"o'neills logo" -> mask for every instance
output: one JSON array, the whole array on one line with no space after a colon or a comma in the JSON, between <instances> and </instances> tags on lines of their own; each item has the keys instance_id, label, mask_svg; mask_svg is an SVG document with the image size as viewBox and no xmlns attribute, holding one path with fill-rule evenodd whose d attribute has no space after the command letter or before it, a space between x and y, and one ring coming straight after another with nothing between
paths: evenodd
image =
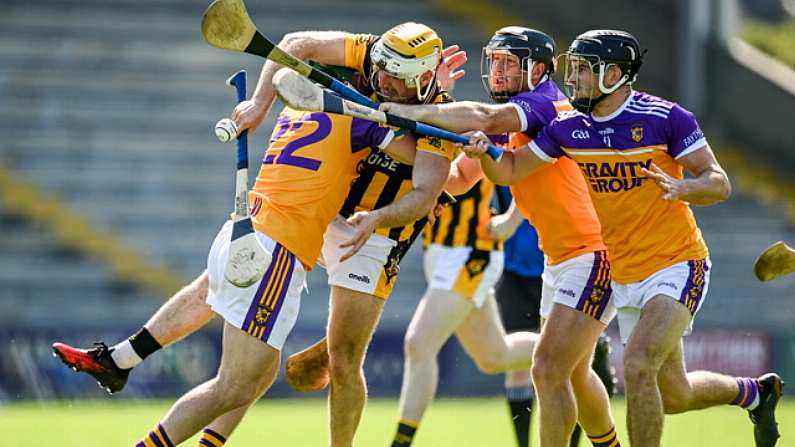
<instances>
[{"instance_id":1,"label":"o'neills logo","mask_svg":"<svg viewBox=\"0 0 795 447\"><path fill-rule=\"evenodd\" d=\"M351 272L348 276L349 279L351 279L368 284L370 283L370 278L367 276L363 275L359 275L352 273Z\"/></svg>"},{"instance_id":2,"label":"o'neills logo","mask_svg":"<svg viewBox=\"0 0 795 447\"><path fill-rule=\"evenodd\" d=\"M643 181L647 179L641 172L641 168L649 169L651 163L651 159L643 161L610 162L592 163L578 163L579 166L594 192L598 192L602 193L626 191L641 186Z\"/></svg>"}]
</instances>

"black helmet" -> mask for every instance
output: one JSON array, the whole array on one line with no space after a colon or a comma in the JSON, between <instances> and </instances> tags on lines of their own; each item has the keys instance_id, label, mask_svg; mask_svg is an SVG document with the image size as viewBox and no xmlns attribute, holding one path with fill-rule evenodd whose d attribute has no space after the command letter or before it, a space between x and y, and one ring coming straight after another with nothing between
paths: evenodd
<instances>
[{"instance_id":1,"label":"black helmet","mask_svg":"<svg viewBox=\"0 0 795 447\"><path fill-rule=\"evenodd\" d=\"M627 82L633 83L643 62L643 55L645 51L641 52L638 40L628 32L616 30L591 30L579 35L570 45L567 54L579 56L599 62L612 63L618 65L628 78Z\"/></svg>"},{"instance_id":2,"label":"black helmet","mask_svg":"<svg viewBox=\"0 0 795 447\"><path fill-rule=\"evenodd\" d=\"M641 51L638 40L628 32L617 30L591 30L577 36L570 45L566 54L569 59L574 58L585 59L590 63L594 73L598 73L599 90L603 93L600 97L592 99L588 98L579 99L571 98L572 105L579 110L586 112L591 110L598 102L625 84L631 84L636 80L638 72L643 62L643 56L646 51ZM615 84L609 88L604 85L604 76L607 67L612 64L618 66L623 74L622 78Z\"/></svg>"},{"instance_id":3,"label":"black helmet","mask_svg":"<svg viewBox=\"0 0 795 447\"><path fill-rule=\"evenodd\" d=\"M533 63L538 62L544 63L546 69L544 75L548 76L554 72L554 59L556 48L554 40L547 34L537 30L518 26L509 26L497 30L483 50L481 61L481 76L486 90L493 99L499 101L507 100L519 91L498 93L491 90L489 82L490 55L493 50L506 50L518 57L522 65L522 69L530 75Z\"/></svg>"}]
</instances>

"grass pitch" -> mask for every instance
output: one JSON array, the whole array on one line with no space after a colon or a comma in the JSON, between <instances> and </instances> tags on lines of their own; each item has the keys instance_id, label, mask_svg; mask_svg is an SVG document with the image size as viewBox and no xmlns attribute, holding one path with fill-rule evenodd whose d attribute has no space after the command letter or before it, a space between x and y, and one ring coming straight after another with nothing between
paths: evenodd
<instances>
[{"instance_id":1,"label":"grass pitch","mask_svg":"<svg viewBox=\"0 0 795 447\"><path fill-rule=\"evenodd\" d=\"M0 430L3 447L22 447L56 445L60 447L129 446L148 432L169 407L170 403L161 401L116 402L96 401L39 402L0 405ZM501 398L479 399L437 399L428 411L415 439L415 447L451 446L462 447L515 446L506 404ZM328 446L325 400L264 399L254 407L227 445L235 446ZM724 406L701 411L667 417L662 445L681 447L699 446L744 447L753 445L752 426L745 412L735 407ZM396 426L397 400L373 398L366 409L355 444L359 446L388 446ZM795 403L786 399L780 403L778 417L782 437L778 446L795 446ZM629 446L624 422L625 408L624 401L616 400L613 406L622 445ZM196 446L198 442L194 439L182 445ZM533 431L537 434L537 424L534 420Z\"/></svg>"}]
</instances>

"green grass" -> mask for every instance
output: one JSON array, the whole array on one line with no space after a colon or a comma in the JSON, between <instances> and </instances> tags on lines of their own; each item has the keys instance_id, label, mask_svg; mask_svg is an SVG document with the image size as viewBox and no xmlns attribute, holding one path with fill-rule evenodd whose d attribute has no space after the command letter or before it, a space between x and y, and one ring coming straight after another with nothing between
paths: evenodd
<instances>
[{"instance_id":1,"label":"green grass","mask_svg":"<svg viewBox=\"0 0 795 447\"><path fill-rule=\"evenodd\" d=\"M789 20L776 25L772 25L758 22L749 22L743 26L740 34L742 38L756 47L778 59L795 70L795 18Z\"/></svg>"},{"instance_id":2,"label":"green grass","mask_svg":"<svg viewBox=\"0 0 795 447\"><path fill-rule=\"evenodd\" d=\"M145 401L126 403L94 401L13 404L0 407L0 444L4 447L41 446L56 445L60 447L129 446L152 427L168 408L169 403ZM500 398L488 399L438 399L429 410L413 444L417 447L446 446L512 447L514 443L506 406ZM266 400L256 405L227 445L233 446L328 446L326 425L325 400ZM735 407L725 406L666 418L663 445L681 447L697 446L746 447L752 445L752 427L745 412ZM372 400L368 406L356 440L358 446L388 446L395 427L397 402L393 400ZM783 437L780 446L795 445L795 402L782 401L778 418ZM628 447L624 422L625 409L623 401L615 401L614 406L621 442ZM196 439L182 445L196 446Z\"/></svg>"}]
</instances>

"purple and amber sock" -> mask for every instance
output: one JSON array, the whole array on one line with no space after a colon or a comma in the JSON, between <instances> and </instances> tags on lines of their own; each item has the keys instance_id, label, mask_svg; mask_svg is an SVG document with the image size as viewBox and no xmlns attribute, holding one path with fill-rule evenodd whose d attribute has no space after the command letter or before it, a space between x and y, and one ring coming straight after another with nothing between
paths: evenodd
<instances>
[{"instance_id":1,"label":"purple and amber sock","mask_svg":"<svg viewBox=\"0 0 795 447\"><path fill-rule=\"evenodd\" d=\"M419 424L415 421L406 420L400 419L397 431L392 443L390 447L403 447L410 446L413 441L413 437Z\"/></svg>"},{"instance_id":2,"label":"purple and amber sock","mask_svg":"<svg viewBox=\"0 0 795 447\"><path fill-rule=\"evenodd\" d=\"M606 433L602 435L595 436L587 435L590 441L594 447L621 447L614 426Z\"/></svg>"},{"instance_id":3,"label":"purple and amber sock","mask_svg":"<svg viewBox=\"0 0 795 447\"><path fill-rule=\"evenodd\" d=\"M159 423L158 426L152 431L142 440L135 445L135 447L174 447L174 445L169 438L165 430Z\"/></svg>"},{"instance_id":4,"label":"purple and amber sock","mask_svg":"<svg viewBox=\"0 0 795 447\"><path fill-rule=\"evenodd\" d=\"M202 433L202 436L198 444L201 447L221 447L226 443L226 438L220 434L213 430L209 428L205 428Z\"/></svg>"},{"instance_id":5,"label":"purple and amber sock","mask_svg":"<svg viewBox=\"0 0 795 447\"><path fill-rule=\"evenodd\" d=\"M743 377L737 377L735 379L738 385L738 396L729 404L739 406L750 411L756 408L759 403L759 386L757 380L753 378Z\"/></svg>"}]
</instances>

